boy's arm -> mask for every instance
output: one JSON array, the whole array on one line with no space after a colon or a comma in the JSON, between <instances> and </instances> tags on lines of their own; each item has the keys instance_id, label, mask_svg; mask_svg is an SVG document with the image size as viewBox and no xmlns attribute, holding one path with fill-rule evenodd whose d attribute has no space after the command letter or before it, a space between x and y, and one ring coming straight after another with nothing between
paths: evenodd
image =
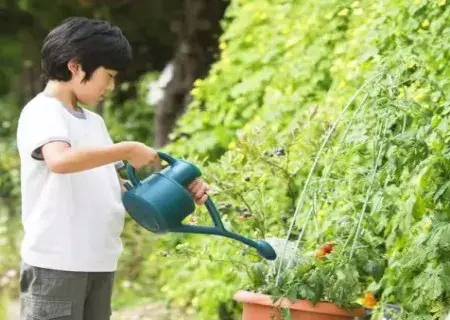
<instances>
[{"instance_id":1,"label":"boy's arm","mask_svg":"<svg viewBox=\"0 0 450 320\"><path fill-rule=\"evenodd\" d=\"M119 143L111 146L95 148L71 148L68 143L60 141L56 141L44 145L41 150L44 159L47 165L53 172L62 174L82 171L94 168L100 166L119 161L127 157L130 151L130 146L124 143Z\"/></svg>"},{"instance_id":2,"label":"boy's arm","mask_svg":"<svg viewBox=\"0 0 450 320\"><path fill-rule=\"evenodd\" d=\"M60 174L77 172L87 170L111 163L118 162L122 160L127 160L138 169L158 159L156 151L149 147L141 143L135 142L122 142L102 147L94 147L72 148L67 142L55 141L44 145L41 150L44 160L49 168L54 172Z\"/></svg>"},{"instance_id":3,"label":"boy's arm","mask_svg":"<svg viewBox=\"0 0 450 320\"><path fill-rule=\"evenodd\" d=\"M157 152L143 143L132 141L113 143L108 136L103 120L99 118L100 124L105 129L106 135L104 143L97 147L79 147L73 146L69 132L69 127L60 103L42 102L37 101L40 105L32 105L22 110L18 123L17 136L17 145L21 155L40 161L44 161L51 171L61 174L78 172L95 168L104 165L113 163L117 164L124 160L127 161L137 169L141 168L159 160Z\"/></svg>"}]
</instances>

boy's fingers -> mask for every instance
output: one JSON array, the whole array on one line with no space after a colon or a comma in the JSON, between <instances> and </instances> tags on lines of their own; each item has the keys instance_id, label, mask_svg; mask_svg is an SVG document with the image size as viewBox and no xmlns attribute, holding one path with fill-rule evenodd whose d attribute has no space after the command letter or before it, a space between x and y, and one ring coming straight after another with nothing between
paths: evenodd
<instances>
[{"instance_id":1,"label":"boy's fingers","mask_svg":"<svg viewBox=\"0 0 450 320\"><path fill-rule=\"evenodd\" d=\"M194 180L190 183L187 185L188 190L189 189L195 184L196 180L197 179Z\"/></svg>"},{"instance_id":2,"label":"boy's fingers","mask_svg":"<svg viewBox=\"0 0 450 320\"><path fill-rule=\"evenodd\" d=\"M201 182L200 179L196 178L198 179L196 179L188 185L188 189L192 190L191 191Z\"/></svg>"},{"instance_id":3,"label":"boy's fingers","mask_svg":"<svg viewBox=\"0 0 450 320\"><path fill-rule=\"evenodd\" d=\"M203 196L195 201L197 205L198 204L199 205L203 205L206 201L208 197L205 193Z\"/></svg>"},{"instance_id":4,"label":"boy's fingers","mask_svg":"<svg viewBox=\"0 0 450 320\"><path fill-rule=\"evenodd\" d=\"M206 184L200 179L197 179L194 184L189 188L191 192L191 193L195 194L200 191L198 190L204 189ZM203 192L205 192L204 190Z\"/></svg>"},{"instance_id":5,"label":"boy's fingers","mask_svg":"<svg viewBox=\"0 0 450 320\"><path fill-rule=\"evenodd\" d=\"M196 198L201 198L206 192L206 187L204 185L200 185L200 187L196 190L194 194Z\"/></svg>"},{"instance_id":6,"label":"boy's fingers","mask_svg":"<svg viewBox=\"0 0 450 320\"><path fill-rule=\"evenodd\" d=\"M200 201L200 204L202 204L201 202L204 197L209 189L209 187L202 179L198 178L188 185L188 189L193 197L195 202ZM203 204L205 200L204 199Z\"/></svg>"}]
</instances>

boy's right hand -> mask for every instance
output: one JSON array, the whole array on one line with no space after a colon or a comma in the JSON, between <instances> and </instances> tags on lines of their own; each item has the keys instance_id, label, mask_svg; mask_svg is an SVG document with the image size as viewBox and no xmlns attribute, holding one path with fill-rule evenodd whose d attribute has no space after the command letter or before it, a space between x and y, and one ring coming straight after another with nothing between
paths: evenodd
<instances>
[{"instance_id":1,"label":"boy's right hand","mask_svg":"<svg viewBox=\"0 0 450 320\"><path fill-rule=\"evenodd\" d=\"M125 160L129 162L132 166L138 170L142 168L151 164L155 163L160 164L160 159L158 155L157 151L150 147L149 147L143 143L132 141L134 142L126 142L128 151L126 155L126 159Z\"/></svg>"}]
</instances>

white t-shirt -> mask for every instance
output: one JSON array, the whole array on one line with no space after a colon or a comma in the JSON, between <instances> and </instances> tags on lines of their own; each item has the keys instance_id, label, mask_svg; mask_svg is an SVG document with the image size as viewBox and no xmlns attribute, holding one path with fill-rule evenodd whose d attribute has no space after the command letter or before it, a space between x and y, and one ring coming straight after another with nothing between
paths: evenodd
<instances>
[{"instance_id":1,"label":"white t-shirt","mask_svg":"<svg viewBox=\"0 0 450 320\"><path fill-rule=\"evenodd\" d=\"M86 171L68 174L58 174L51 171L44 162L40 149L44 144L53 141L67 141L73 148L105 146L113 143L109 135L102 117L95 113L84 109L77 111L67 107L57 100L40 93L23 108L18 122L17 141L21 164L22 221L24 229L24 236L21 251L23 261L33 266L70 271L116 271L118 258L123 248L120 237L123 230L125 210L121 200L121 190L116 168L123 165L123 162L109 164Z\"/></svg>"}]
</instances>

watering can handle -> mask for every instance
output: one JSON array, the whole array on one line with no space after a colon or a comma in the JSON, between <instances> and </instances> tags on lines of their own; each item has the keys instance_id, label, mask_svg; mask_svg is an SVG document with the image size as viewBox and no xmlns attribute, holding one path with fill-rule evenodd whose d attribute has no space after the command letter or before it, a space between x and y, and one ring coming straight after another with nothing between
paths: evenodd
<instances>
[{"instance_id":1,"label":"watering can handle","mask_svg":"<svg viewBox=\"0 0 450 320\"><path fill-rule=\"evenodd\" d=\"M141 183L139 179L137 178L136 174L136 170L132 165L128 164L127 165L126 171L128 177L132 183L134 187L138 187ZM158 154L159 158L165 161L170 165L176 162L174 158L167 154L163 152L158 152Z\"/></svg>"},{"instance_id":2,"label":"watering can handle","mask_svg":"<svg viewBox=\"0 0 450 320\"><path fill-rule=\"evenodd\" d=\"M217 210L212 200L208 197L205 205L209 212L212 219L214 223L214 227L205 226L189 225L185 225L183 224L177 227L169 229L173 232L188 233L204 234L224 236L241 242L246 244L256 249L257 249L258 253L266 259L271 260L276 259L277 255L275 251L271 245L265 241L260 241L256 242L241 235L228 231L224 226L220 218L219 212Z\"/></svg>"},{"instance_id":3,"label":"watering can handle","mask_svg":"<svg viewBox=\"0 0 450 320\"><path fill-rule=\"evenodd\" d=\"M159 150L158 155L162 160L164 160L170 165L176 162L176 160L174 158L167 154L163 152L161 152Z\"/></svg>"},{"instance_id":4,"label":"watering can handle","mask_svg":"<svg viewBox=\"0 0 450 320\"><path fill-rule=\"evenodd\" d=\"M223 231L227 231L226 230L221 220L220 215L215 206L213 202L209 196L208 195L207 201L206 199L205 205L213 221L214 225L218 228Z\"/></svg>"}]
</instances>

